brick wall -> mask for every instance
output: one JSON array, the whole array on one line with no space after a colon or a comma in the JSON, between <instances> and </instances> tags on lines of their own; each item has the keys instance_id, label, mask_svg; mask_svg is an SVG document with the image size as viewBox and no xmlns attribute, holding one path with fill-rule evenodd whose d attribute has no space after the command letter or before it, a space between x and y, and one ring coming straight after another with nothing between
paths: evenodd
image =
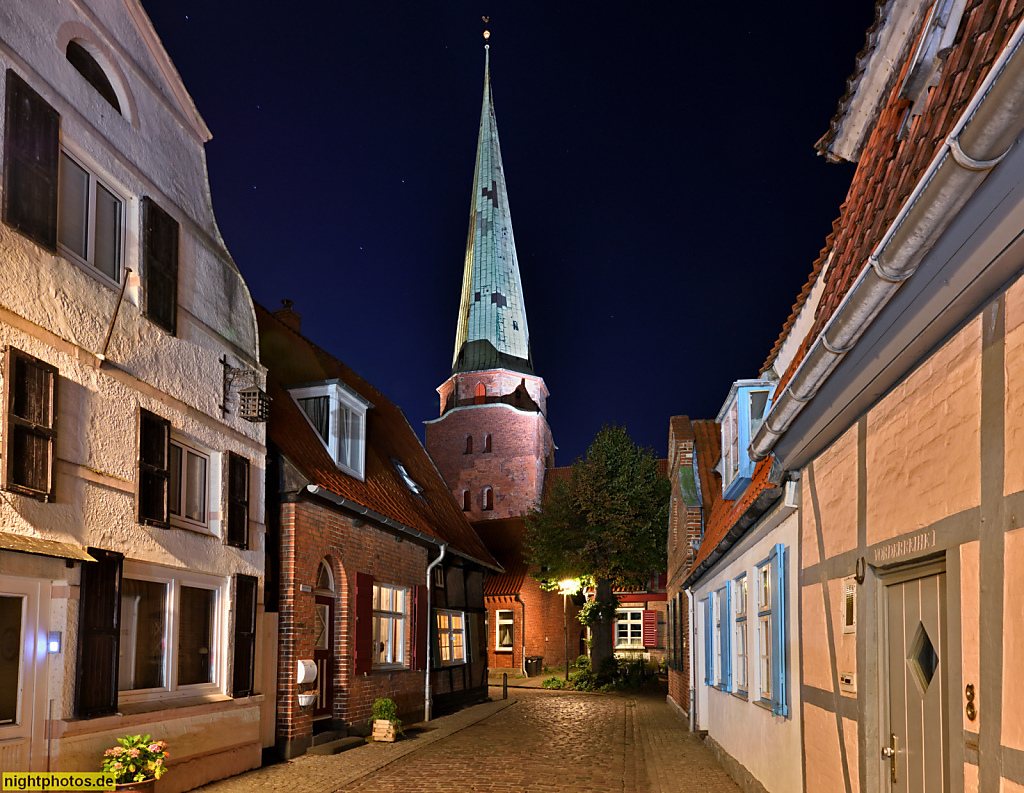
<instances>
[{"instance_id":1,"label":"brick wall","mask_svg":"<svg viewBox=\"0 0 1024 793\"><path fill-rule=\"evenodd\" d=\"M277 742L296 746L295 754L303 752L312 733L312 710L301 712L296 693L309 687L295 685L297 659L313 659L314 593L300 591L300 585L314 587L321 559L328 562L334 578L336 599L334 620L333 717L354 725L366 720L377 697L391 697L403 712L422 712L425 682L423 673L406 670L376 672L357 676L353 674L354 576L358 572L371 574L376 581L411 588L425 582L427 550L408 541L397 542L395 536L377 529L367 523L316 503L301 501L281 504L278 697ZM406 658L410 657L411 631L407 630Z\"/></svg>"},{"instance_id":2,"label":"brick wall","mask_svg":"<svg viewBox=\"0 0 1024 793\"><path fill-rule=\"evenodd\" d=\"M557 592L547 592L541 589L537 581L528 575L519 594L522 604L512 596L486 597L488 616L488 665L493 668L521 668L523 660L523 617L524 605L527 625L526 638L526 656L543 656L545 665L553 668L565 663L565 624L568 624L568 655L570 664L580 655L580 638L584 630L577 617L579 608L567 597L563 617L563 596ZM514 614L514 652L499 652L495 650L498 610L512 610Z\"/></svg>"},{"instance_id":3,"label":"brick wall","mask_svg":"<svg viewBox=\"0 0 1024 793\"><path fill-rule=\"evenodd\" d=\"M554 462L554 447L550 430L543 414L533 411L523 411L504 404L482 404L451 410L440 420L426 424L425 446L459 504L464 504L464 494L469 493L470 509L466 516L472 521L523 515L538 502L543 488L545 468ZM491 488L491 509L483 510L484 488ZM491 435L491 451L485 451L485 437ZM472 452L467 453L467 440L472 437Z\"/></svg>"}]
</instances>

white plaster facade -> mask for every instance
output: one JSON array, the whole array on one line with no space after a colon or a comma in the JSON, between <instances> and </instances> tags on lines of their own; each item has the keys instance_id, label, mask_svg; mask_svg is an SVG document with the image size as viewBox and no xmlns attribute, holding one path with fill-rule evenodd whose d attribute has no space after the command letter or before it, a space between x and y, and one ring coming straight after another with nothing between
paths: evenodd
<instances>
[{"instance_id":1,"label":"white plaster facade","mask_svg":"<svg viewBox=\"0 0 1024 793\"><path fill-rule=\"evenodd\" d=\"M214 683L195 697L184 690L150 694L148 702L118 701L118 714L80 720L75 714L80 588L83 564L54 556L0 550L0 595L23 597L20 705L13 724L0 723L0 770L98 770L101 754L125 733L149 733L168 742L173 761L158 790L181 790L259 765L262 694L231 699L233 576L240 573L259 579L259 604L263 601L265 425L240 419L236 400L222 416L224 360L262 380L254 309L249 292L218 231L212 209L203 145L210 137L138 0L69 0L59 3L14 0L0 5L0 91L6 91L10 69L60 114L60 145L123 200L122 267L131 270L103 362L98 357L118 305L119 287L63 252L56 255L4 223L0 224L0 347L17 349L58 369L55 498L50 503L12 492L0 492L0 549L27 537L79 549L98 548L124 553L125 565L169 576L185 571L202 576L216 590L211 646ZM140 408L170 421L172 435L208 453L206 527L160 529L139 523L136 501ZM151 199L179 225L176 333L172 335L144 316L147 276L141 251L143 196ZM248 549L224 544L228 451L241 456L249 465ZM119 99L120 115L64 56L70 40L79 41L103 69ZM262 635L256 642L256 692L267 675ZM45 652L49 632L62 634L60 652ZM257 607L257 635L263 628L262 606ZM9 419L0 418L5 440Z\"/></svg>"},{"instance_id":2,"label":"white plaster facade","mask_svg":"<svg viewBox=\"0 0 1024 793\"><path fill-rule=\"evenodd\" d=\"M770 793L786 793L803 789L800 706L800 650L797 614L799 587L796 557L799 539L799 513L783 499L691 587L694 612L692 616L693 686L696 690L696 728L707 732L724 754L722 758L727 765L734 761L746 769L747 775L730 766L733 776L754 780ZM785 632L788 714L784 716L773 715L770 709L759 703L758 616L756 585L757 567L766 560L776 544L785 546L786 621ZM747 693L730 692L705 684L705 601L726 586L732 587L732 599L736 598L736 580L747 574ZM736 668L735 622L731 614L728 622L733 673Z\"/></svg>"}]
</instances>

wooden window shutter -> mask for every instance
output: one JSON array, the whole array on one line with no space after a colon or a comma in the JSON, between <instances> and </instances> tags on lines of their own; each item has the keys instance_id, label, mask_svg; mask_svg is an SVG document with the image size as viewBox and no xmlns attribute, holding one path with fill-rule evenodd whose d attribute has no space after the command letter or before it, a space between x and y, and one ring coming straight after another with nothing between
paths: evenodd
<instances>
[{"instance_id":1,"label":"wooden window shutter","mask_svg":"<svg viewBox=\"0 0 1024 793\"><path fill-rule=\"evenodd\" d=\"M643 647L648 648L657 647L657 612L653 610L644 610L642 616L642 633Z\"/></svg>"},{"instance_id":2,"label":"wooden window shutter","mask_svg":"<svg viewBox=\"0 0 1024 793\"><path fill-rule=\"evenodd\" d=\"M10 347L6 349L5 362L4 400L6 420L2 466L2 480L4 489L30 496L45 501L55 501L55 447L57 435L56 419L57 415L58 369L16 349Z\"/></svg>"},{"instance_id":3,"label":"wooden window shutter","mask_svg":"<svg viewBox=\"0 0 1024 793\"><path fill-rule=\"evenodd\" d=\"M145 302L144 315L171 334L176 335L178 267L179 239L179 224L150 198L143 198L143 232L142 249Z\"/></svg>"},{"instance_id":4,"label":"wooden window shutter","mask_svg":"<svg viewBox=\"0 0 1024 793\"><path fill-rule=\"evenodd\" d=\"M676 669L675 645L674 641L676 628L675 621L675 600L668 600L667 607L666 622L667 632L667 665L669 669Z\"/></svg>"},{"instance_id":5,"label":"wooden window shutter","mask_svg":"<svg viewBox=\"0 0 1024 793\"><path fill-rule=\"evenodd\" d=\"M81 719L113 714L117 711L118 688L117 683L119 655L120 621L120 595L123 554L89 547L88 552L97 562L82 564L79 606L79 630L75 711Z\"/></svg>"},{"instance_id":6,"label":"wooden window shutter","mask_svg":"<svg viewBox=\"0 0 1024 793\"><path fill-rule=\"evenodd\" d=\"M250 481L250 464L248 459L232 452L228 452L228 491L226 544L245 549L249 549L249 503Z\"/></svg>"},{"instance_id":7,"label":"wooden window shutter","mask_svg":"<svg viewBox=\"0 0 1024 793\"><path fill-rule=\"evenodd\" d=\"M58 178L60 154L60 115L12 69L6 71L6 114L4 139L3 221L53 253L57 251Z\"/></svg>"},{"instance_id":8,"label":"wooden window shutter","mask_svg":"<svg viewBox=\"0 0 1024 793\"><path fill-rule=\"evenodd\" d=\"M234 578L234 616L235 620L233 640L234 657L232 683L232 696L237 698L251 696L254 690L254 663L255 653L258 580L252 576L237 574Z\"/></svg>"},{"instance_id":9,"label":"wooden window shutter","mask_svg":"<svg viewBox=\"0 0 1024 793\"><path fill-rule=\"evenodd\" d=\"M372 670L373 642L373 599L372 595L374 578L370 575L356 572L354 651L354 674L369 674Z\"/></svg>"},{"instance_id":10,"label":"wooden window shutter","mask_svg":"<svg viewBox=\"0 0 1024 793\"><path fill-rule=\"evenodd\" d=\"M416 671L422 671L426 669L427 640L429 624L429 609L427 589L425 585L416 585L413 590L413 614L412 669Z\"/></svg>"},{"instance_id":11,"label":"wooden window shutter","mask_svg":"<svg viewBox=\"0 0 1024 793\"><path fill-rule=\"evenodd\" d=\"M169 501L168 497L169 477L169 460L170 422L163 418L145 409L140 409L139 428L139 450L137 480L137 505L138 521L143 524L165 528L169 528Z\"/></svg>"}]
</instances>

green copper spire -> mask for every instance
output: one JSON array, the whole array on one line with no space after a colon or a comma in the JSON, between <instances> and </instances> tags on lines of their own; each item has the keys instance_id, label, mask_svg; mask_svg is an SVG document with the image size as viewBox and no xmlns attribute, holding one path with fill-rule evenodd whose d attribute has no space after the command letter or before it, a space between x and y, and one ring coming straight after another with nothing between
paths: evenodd
<instances>
[{"instance_id":1,"label":"green copper spire","mask_svg":"<svg viewBox=\"0 0 1024 793\"><path fill-rule=\"evenodd\" d=\"M453 362L453 373L502 368L533 374L528 330L491 92L489 72L489 47L485 46L485 70L483 99L460 308Z\"/></svg>"}]
</instances>

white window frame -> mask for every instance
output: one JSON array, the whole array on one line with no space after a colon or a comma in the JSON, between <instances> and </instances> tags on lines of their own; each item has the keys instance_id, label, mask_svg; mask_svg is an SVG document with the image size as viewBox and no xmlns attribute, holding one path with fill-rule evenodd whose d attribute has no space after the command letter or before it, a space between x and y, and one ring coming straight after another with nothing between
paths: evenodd
<instances>
[{"instance_id":1,"label":"white window frame","mask_svg":"<svg viewBox=\"0 0 1024 793\"><path fill-rule=\"evenodd\" d=\"M758 617L759 695L761 700L770 701L772 697L772 612L771 608L772 598L772 586L770 566L767 562L757 567Z\"/></svg>"},{"instance_id":2,"label":"white window frame","mask_svg":"<svg viewBox=\"0 0 1024 793\"><path fill-rule=\"evenodd\" d=\"M614 621L615 650L643 650L643 608L621 608L616 610ZM626 642L620 640L620 623L623 623L627 633ZM637 632L635 638L633 634L635 627Z\"/></svg>"},{"instance_id":3,"label":"white window frame","mask_svg":"<svg viewBox=\"0 0 1024 793\"><path fill-rule=\"evenodd\" d=\"M453 666L467 663L467 642L466 619L465 613L460 611L441 609L436 609L435 614L435 621L438 637L438 665L443 666ZM453 623L455 618L459 619L461 626L456 628ZM456 655L456 650L461 650L461 655ZM461 642L456 641L457 636L461 638Z\"/></svg>"},{"instance_id":4,"label":"white window frame","mask_svg":"<svg viewBox=\"0 0 1024 793\"><path fill-rule=\"evenodd\" d=\"M747 606L748 582L748 574L744 573L735 579L734 642L735 649L734 682L734 690L740 694L746 694L749 686L747 638Z\"/></svg>"},{"instance_id":5,"label":"white window frame","mask_svg":"<svg viewBox=\"0 0 1024 793\"><path fill-rule=\"evenodd\" d=\"M372 657L372 666L376 669L389 669L406 668L408 664L406 649L408 641L409 588L373 582L373 635L374 649ZM388 630L385 641L387 659L383 661L379 660L379 645L382 639L381 625L397 621L397 632L400 637L395 643L395 634ZM381 596L385 591L390 592L393 604L395 594L401 593L402 610L380 608Z\"/></svg>"},{"instance_id":6,"label":"white window frame","mask_svg":"<svg viewBox=\"0 0 1024 793\"><path fill-rule=\"evenodd\" d=\"M748 453L749 445L771 407L775 384L767 380L739 380L732 384L728 396L717 417L722 429L722 448L719 469L722 476L723 496L728 499L737 499L750 480L755 466ZM764 405L759 415L754 415L752 402L755 394L765 394Z\"/></svg>"},{"instance_id":7,"label":"white window frame","mask_svg":"<svg viewBox=\"0 0 1024 793\"><path fill-rule=\"evenodd\" d=\"M120 288L125 275L129 208L130 202L124 191L113 185L110 179L98 173L98 169L75 147L69 146L67 141L62 141L60 152L61 157L66 156L88 175L87 201L88 209L86 236L86 255L85 259L59 241L59 217L58 221L58 250L61 256L75 264L104 284L113 288ZM97 268L93 259L95 249L97 188L98 184L103 186L121 205L119 229L119 247L117 253L118 278L114 280ZM58 182L58 206L60 201L60 194L66 184L61 160Z\"/></svg>"},{"instance_id":8,"label":"white window frame","mask_svg":"<svg viewBox=\"0 0 1024 793\"><path fill-rule=\"evenodd\" d=\"M122 705L134 703L167 700L224 693L227 638L225 608L228 601L229 578L206 575L132 560L125 560L121 578L165 584L167 588L164 621L164 687L118 691L118 704ZM211 627L211 651L214 655L211 665L212 683L178 685L178 651L180 628L180 611L179 606L182 586L215 591L214 623Z\"/></svg>"},{"instance_id":9,"label":"white window frame","mask_svg":"<svg viewBox=\"0 0 1024 793\"><path fill-rule=\"evenodd\" d=\"M181 451L181 470L179 474L179 491L178 495L179 505L184 507L188 493L187 475L187 454L192 454L206 460L206 474L204 499L205 511L203 520L197 521L186 516L183 508L181 514L176 514L170 511L171 485L169 475L168 482L168 513L172 527L188 529L208 534L213 534L210 517L212 512L210 499L213 492L212 486L215 458L221 455L215 455L209 451L177 434L172 429L170 437L170 445L178 447ZM167 466L169 474L171 470L171 460L168 454Z\"/></svg>"},{"instance_id":10,"label":"white window frame","mask_svg":"<svg viewBox=\"0 0 1024 793\"><path fill-rule=\"evenodd\" d=\"M513 652L515 643L514 610L496 610L495 629L495 650L498 652ZM505 625L511 626L510 642L506 645L500 644L501 627Z\"/></svg>"},{"instance_id":11,"label":"white window frame","mask_svg":"<svg viewBox=\"0 0 1024 793\"><path fill-rule=\"evenodd\" d=\"M367 412L373 405L338 379L322 383L299 386L288 391L339 469L362 481L365 477L365 449L367 430ZM329 416L328 439L323 439L298 400L325 396L329 399ZM351 419L357 417L359 426L351 437L346 437L339 431L341 422L347 411ZM342 457L347 445L351 453Z\"/></svg>"}]
</instances>

